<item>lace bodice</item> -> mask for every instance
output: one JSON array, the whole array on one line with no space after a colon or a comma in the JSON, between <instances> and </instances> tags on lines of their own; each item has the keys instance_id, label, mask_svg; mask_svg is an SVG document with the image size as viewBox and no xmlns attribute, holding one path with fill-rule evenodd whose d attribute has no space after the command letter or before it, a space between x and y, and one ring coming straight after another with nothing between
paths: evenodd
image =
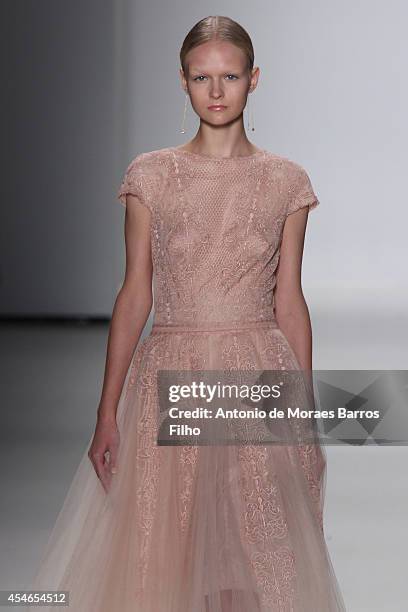
<instances>
[{"instance_id":1,"label":"lace bodice","mask_svg":"<svg viewBox=\"0 0 408 612\"><path fill-rule=\"evenodd\" d=\"M306 170L296 162L264 150L242 157L214 157L170 147L141 154L135 157L127 167L118 194L119 201L126 206L126 194L133 194L151 212L151 241L153 268L154 323L162 325L191 325L201 322L215 323L266 320L274 319L274 291L284 222L288 215L305 206L313 210L319 203Z\"/></svg>"}]
</instances>

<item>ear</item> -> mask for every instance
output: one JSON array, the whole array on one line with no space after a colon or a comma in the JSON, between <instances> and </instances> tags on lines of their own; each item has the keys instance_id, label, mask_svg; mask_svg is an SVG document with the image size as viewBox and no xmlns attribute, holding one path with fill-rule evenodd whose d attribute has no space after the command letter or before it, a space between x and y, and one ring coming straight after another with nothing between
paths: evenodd
<instances>
[{"instance_id":1,"label":"ear","mask_svg":"<svg viewBox=\"0 0 408 612\"><path fill-rule=\"evenodd\" d=\"M181 85L186 94L187 92L187 82L184 73L183 69L180 67L179 71L180 75Z\"/></svg>"},{"instance_id":2,"label":"ear","mask_svg":"<svg viewBox=\"0 0 408 612\"><path fill-rule=\"evenodd\" d=\"M255 90L256 89L259 77L260 71L259 67L254 67L251 72L251 79L249 92L251 92Z\"/></svg>"}]
</instances>

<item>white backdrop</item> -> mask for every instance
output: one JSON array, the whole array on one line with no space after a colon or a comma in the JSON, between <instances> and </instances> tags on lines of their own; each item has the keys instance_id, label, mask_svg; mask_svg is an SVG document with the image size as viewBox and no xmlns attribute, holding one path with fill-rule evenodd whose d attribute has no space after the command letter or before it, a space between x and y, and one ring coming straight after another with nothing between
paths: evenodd
<instances>
[{"instance_id":1,"label":"white backdrop","mask_svg":"<svg viewBox=\"0 0 408 612\"><path fill-rule=\"evenodd\" d=\"M260 81L250 100L254 113L255 131L247 135L257 145L291 158L306 166L322 205L310 214L306 243L303 273L304 287L313 305L368 310L384 314L407 310L408 302L406 225L408 221L406 188L408 81L404 78L408 57L408 40L405 27L408 17L408 7L403 1L393 0L387 3L367 0L258 1L247 2L221 1L199 4L176 0L170 3L153 0L149 3L127 2L120 9L127 14L122 35L127 44L126 61L116 64L126 77L124 95L128 103L128 154L132 156L140 152L182 143L193 136L198 121L189 104L189 129L186 135L179 134L184 101L178 75L180 45L189 28L204 16L214 14L228 15L242 24L252 37L255 50L255 64L260 67Z\"/></svg>"}]
</instances>

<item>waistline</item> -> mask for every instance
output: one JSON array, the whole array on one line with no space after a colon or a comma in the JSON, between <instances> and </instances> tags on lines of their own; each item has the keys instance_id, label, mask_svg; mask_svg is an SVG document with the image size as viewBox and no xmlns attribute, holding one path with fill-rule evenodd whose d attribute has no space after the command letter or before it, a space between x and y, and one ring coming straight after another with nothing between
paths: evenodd
<instances>
[{"instance_id":1,"label":"waistline","mask_svg":"<svg viewBox=\"0 0 408 612\"><path fill-rule=\"evenodd\" d=\"M195 332L205 332L238 331L248 329L271 328L279 328L278 324L275 318L273 319L265 319L246 321L247 320L235 321L211 322L200 322L193 324L162 324L158 324L154 323L150 333L178 333L183 332L188 333Z\"/></svg>"}]
</instances>

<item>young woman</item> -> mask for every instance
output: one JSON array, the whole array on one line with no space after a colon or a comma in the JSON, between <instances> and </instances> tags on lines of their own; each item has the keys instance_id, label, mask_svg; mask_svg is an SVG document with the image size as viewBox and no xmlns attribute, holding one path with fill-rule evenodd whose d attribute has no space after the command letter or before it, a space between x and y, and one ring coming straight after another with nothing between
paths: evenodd
<instances>
[{"instance_id":1,"label":"young woman","mask_svg":"<svg viewBox=\"0 0 408 612\"><path fill-rule=\"evenodd\" d=\"M251 144L244 130L243 111L260 78L248 32L230 18L210 16L197 23L186 36L181 51L181 84L201 122L197 134L188 143L140 154L128 165L118 195L125 207L126 275L115 304L110 328L105 375L95 432L76 474L48 544L34 587L70 591L70 608L76 612L328 612L345 610L326 546L323 530L323 507L326 461L320 445L225 444L221 445L158 445L159 420L157 370L214 370L235 371L302 370L312 375L312 336L308 309L301 290L301 263L308 212L319 204L306 171L295 162ZM154 318L152 332L138 345L138 341L152 307L154 293Z\"/></svg>"}]
</instances>

